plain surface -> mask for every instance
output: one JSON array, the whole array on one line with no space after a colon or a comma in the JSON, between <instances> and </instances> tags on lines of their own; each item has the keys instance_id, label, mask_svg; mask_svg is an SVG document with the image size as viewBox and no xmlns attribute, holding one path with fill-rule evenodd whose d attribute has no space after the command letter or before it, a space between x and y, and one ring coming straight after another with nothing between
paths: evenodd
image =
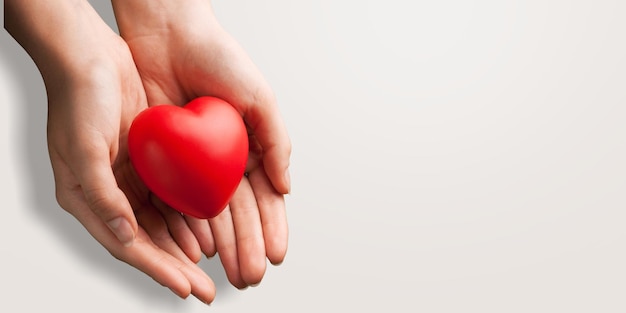
<instances>
[{"instance_id":1,"label":"plain surface","mask_svg":"<svg viewBox=\"0 0 626 313\"><path fill-rule=\"evenodd\" d=\"M0 312L321 312L626 312L626 269L626 1L576 1L461 1L239 1L212 1L218 18L252 56L275 90L294 145L292 164L293 194L287 198L291 245L285 263L269 269L260 286L239 292L229 285L216 259L201 263L215 280L219 293L210 310L194 298L182 301L137 270L111 257L78 223L57 206L45 140L46 97L43 83L31 60L4 30L0 37L0 104L2 187L2 221L0 231ZM108 1L92 1L110 24L113 20Z\"/></svg>"}]
</instances>

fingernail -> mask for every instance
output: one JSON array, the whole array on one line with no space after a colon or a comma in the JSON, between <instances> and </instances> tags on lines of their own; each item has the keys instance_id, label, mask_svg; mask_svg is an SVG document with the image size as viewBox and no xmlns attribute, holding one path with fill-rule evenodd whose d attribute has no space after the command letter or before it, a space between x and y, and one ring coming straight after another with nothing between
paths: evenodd
<instances>
[{"instance_id":1,"label":"fingernail","mask_svg":"<svg viewBox=\"0 0 626 313\"><path fill-rule=\"evenodd\" d=\"M127 220L122 217L118 217L108 222L108 226L125 247L129 247L132 245L134 238L134 234L132 228L130 224Z\"/></svg>"},{"instance_id":2,"label":"fingernail","mask_svg":"<svg viewBox=\"0 0 626 313\"><path fill-rule=\"evenodd\" d=\"M284 179L286 183L287 187L287 193L288 195L291 191L291 183L289 170L288 167L285 171L284 175Z\"/></svg>"}]
</instances>

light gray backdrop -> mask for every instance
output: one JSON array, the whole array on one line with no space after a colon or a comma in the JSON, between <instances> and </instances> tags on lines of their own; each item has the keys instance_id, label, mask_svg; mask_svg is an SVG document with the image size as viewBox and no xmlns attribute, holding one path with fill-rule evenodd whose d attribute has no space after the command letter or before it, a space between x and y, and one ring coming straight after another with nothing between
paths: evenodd
<instances>
[{"instance_id":1,"label":"light gray backdrop","mask_svg":"<svg viewBox=\"0 0 626 313\"><path fill-rule=\"evenodd\" d=\"M619 0L515 0L369 1L361 0L285 1L217 1L212 2L219 19L249 52L275 90L294 145L292 164L293 193L287 198L291 237L287 260L279 267L270 267L261 285L241 292L228 285L217 259L201 262L216 282L219 292L211 310L218 312L547 312L626 312L626 2ZM45 140L46 94L39 73L21 48L2 30L0 60L2 202L0 236L0 312L208 312L195 298L183 302L140 272L112 258L75 220L57 207ZM91 1L111 25L114 21L108 0Z\"/></svg>"}]
</instances>

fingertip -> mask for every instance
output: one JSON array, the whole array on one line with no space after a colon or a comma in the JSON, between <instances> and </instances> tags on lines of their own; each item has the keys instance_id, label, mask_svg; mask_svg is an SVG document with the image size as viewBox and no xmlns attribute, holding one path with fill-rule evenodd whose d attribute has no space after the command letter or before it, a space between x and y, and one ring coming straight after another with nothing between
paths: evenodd
<instances>
[{"instance_id":1,"label":"fingertip","mask_svg":"<svg viewBox=\"0 0 626 313\"><path fill-rule=\"evenodd\" d=\"M202 290L195 292L192 293L197 299L206 304L209 305L214 301L216 293L214 285L212 288L207 288L209 289Z\"/></svg>"},{"instance_id":2,"label":"fingertip","mask_svg":"<svg viewBox=\"0 0 626 313\"><path fill-rule=\"evenodd\" d=\"M270 261L273 266L279 266L283 264L283 260L278 261L274 262Z\"/></svg>"},{"instance_id":3,"label":"fingertip","mask_svg":"<svg viewBox=\"0 0 626 313\"><path fill-rule=\"evenodd\" d=\"M284 261L287 253L287 248L285 247L279 247L282 245L279 243L272 245L273 249L268 249L267 253L267 257L271 264L275 266L281 265Z\"/></svg>"},{"instance_id":4,"label":"fingertip","mask_svg":"<svg viewBox=\"0 0 626 313\"><path fill-rule=\"evenodd\" d=\"M190 285L190 294L202 302L207 303L211 303L214 299L216 290L215 285L212 279L199 267L195 264L185 262L185 264L178 269L187 279Z\"/></svg>"},{"instance_id":5,"label":"fingertip","mask_svg":"<svg viewBox=\"0 0 626 313\"><path fill-rule=\"evenodd\" d=\"M291 190L291 180L288 171L292 149L292 144L284 124L275 105L256 106L254 113L249 114L254 135L263 152L263 164L265 171L276 191L282 194L288 194Z\"/></svg>"},{"instance_id":6,"label":"fingertip","mask_svg":"<svg viewBox=\"0 0 626 313\"><path fill-rule=\"evenodd\" d=\"M289 172L289 167L285 166L278 166L274 163L265 163L265 171L276 191L277 192L284 195L291 193L291 175Z\"/></svg>"},{"instance_id":7,"label":"fingertip","mask_svg":"<svg viewBox=\"0 0 626 313\"><path fill-rule=\"evenodd\" d=\"M240 291L244 291L250 288L251 287L258 287L256 286L260 285L260 281L257 283L251 284L244 282L241 283L237 285L233 285L236 289Z\"/></svg>"},{"instance_id":8,"label":"fingertip","mask_svg":"<svg viewBox=\"0 0 626 313\"><path fill-rule=\"evenodd\" d=\"M264 236L267 254L268 259L273 263L278 263L283 261L287 253L289 245L289 229L284 202L276 201L274 208L278 208L280 209L264 208L266 210L273 210L277 212L269 212L275 214L270 222L264 226Z\"/></svg>"},{"instance_id":9,"label":"fingertip","mask_svg":"<svg viewBox=\"0 0 626 313\"><path fill-rule=\"evenodd\" d=\"M122 217L117 217L107 222L107 225L120 242L126 247L131 247L134 241L135 237L135 232L132 227L130 223L126 218Z\"/></svg>"},{"instance_id":10,"label":"fingertip","mask_svg":"<svg viewBox=\"0 0 626 313\"><path fill-rule=\"evenodd\" d=\"M215 285L211 278L199 268L186 267L182 269L185 274L188 278L190 282L191 289L190 290L190 294L197 298L200 301L206 304L212 303L215 297L216 291Z\"/></svg>"},{"instance_id":11,"label":"fingertip","mask_svg":"<svg viewBox=\"0 0 626 313\"><path fill-rule=\"evenodd\" d=\"M285 186L285 190L284 194L290 194L291 192L291 178L289 170L289 168L286 168L284 172L283 178Z\"/></svg>"},{"instance_id":12,"label":"fingertip","mask_svg":"<svg viewBox=\"0 0 626 313\"><path fill-rule=\"evenodd\" d=\"M187 299L188 297L191 293L191 288L185 289L169 287L170 291L171 291L175 294L182 299Z\"/></svg>"},{"instance_id":13,"label":"fingertip","mask_svg":"<svg viewBox=\"0 0 626 313\"><path fill-rule=\"evenodd\" d=\"M192 286L188 279L183 276L181 272L177 272L175 276L180 276L175 279L174 280L171 276L169 281L163 281L158 278L160 277L153 277L157 282L166 287L173 293L183 300L188 298L192 293Z\"/></svg>"},{"instance_id":14,"label":"fingertip","mask_svg":"<svg viewBox=\"0 0 626 313\"><path fill-rule=\"evenodd\" d=\"M242 277L245 283L249 286L254 286L260 284L265 274L266 270L266 266L264 258L262 262L249 262L245 266L241 266L242 272Z\"/></svg>"}]
</instances>

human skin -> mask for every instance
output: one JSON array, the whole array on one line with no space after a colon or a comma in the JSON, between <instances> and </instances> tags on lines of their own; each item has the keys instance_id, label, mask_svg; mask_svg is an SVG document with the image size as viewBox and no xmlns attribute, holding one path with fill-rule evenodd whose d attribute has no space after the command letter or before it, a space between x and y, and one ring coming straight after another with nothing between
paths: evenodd
<instances>
[{"instance_id":1,"label":"human skin","mask_svg":"<svg viewBox=\"0 0 626 313\"><path fill-rule=\"evenodd\" d=\"M219 253L230 282L238 288L259 284L265 272L265 257L273 264L280 264L286 255L288 231L283 195L290 190L288 169L291 146L271 89L245 52L219 25L207 1L187 1L182 4L174 1L113 1L115 11L124 41L108 27L86 1L6 0L5 5L5 29L24 47L42 74L48 96L48 147L54 175L58 202L68 212L78 219L94 238L100 242L113 256L139 269L183 298L191 294L209 304L215 296L215 288L209 277L196 265L202 252L209 257ZM227 100L242 114L250 134L250 156L245 177L224 213L208 221L182 216L153 196L136 175L128 159L126 139L130 123L137 114L148 106L166 103L181 105L200 95L213 95Z\"/></svg>"},{"instance_id":2,"label":"human skin","mask_svg":"<svg viewBox=\"0 0 626 313\"><path fill-rule=\"evenodd\" d=\"M47 128L48 148L54 175L57 199L61 207L74 216L98 242L116 258L136 267L184 299L191 294L207 304L214 300L215 287L212 281L184 251L171 234L175 226L151 201L148 190L135 173L128 158L126 140L130 124L136 115L148 106L142 82L127 44L104 23L86 0L53 1L49 0L5 0L5 28L20 43L36 64L43 77L48 97L48 121Z\"/></svg>"},{"instance_id":3,"label":"human skin","mask_svg":"<svg viewBox=\"0 0 626 313\"><path fill-rule=\"evenodd\" d=\"M214 15L209 1L201 0L174 1L170 0L112 0L113 6L120 33L130 48L145 89L149 106L164 104L183 105L195 97L208 95L222 98L231 104L239 111L247 125L251 142L250 156L247 167L248 176L243 178L228 207L217 217L207 221L173 215L178 232L174 237L191 259L198 259L201 251L209 257L218 252L230 282L239 289L258 284L264 276L267 258L272 264L280 264L284 259L287 251L288 231L284 195L291 189L288 170L291 144L272 90L260 72L239 44L222 28Z\"/></svg>"}]
</instances>

